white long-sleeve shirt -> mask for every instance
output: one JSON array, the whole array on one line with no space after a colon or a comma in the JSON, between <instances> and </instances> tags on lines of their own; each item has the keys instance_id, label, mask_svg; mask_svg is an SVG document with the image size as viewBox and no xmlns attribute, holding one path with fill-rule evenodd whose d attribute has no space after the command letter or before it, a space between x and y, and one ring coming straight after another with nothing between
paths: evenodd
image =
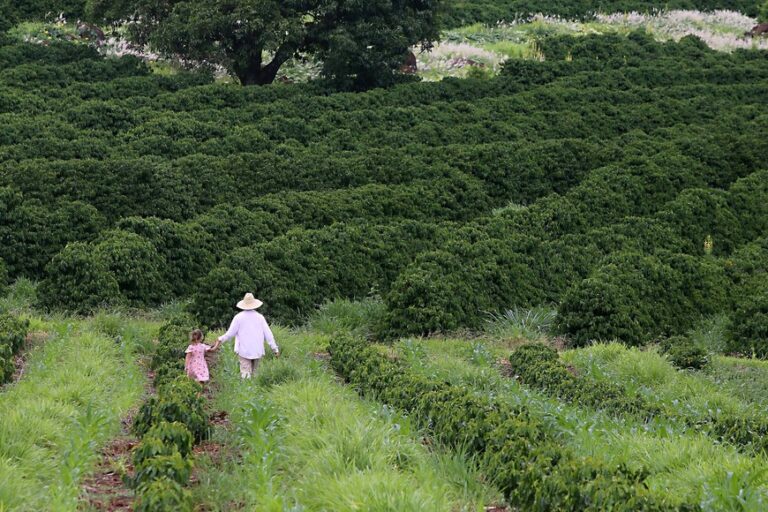
<instances>
[{"instance_id":1,"label":"white long-sleeve shirt","mask_svg":"<svg viewBox=\"0 0 768 512\"><path fill-rule=\"evenodd\" d=\"M264 316L253 310L246 310L239 313L234 317L229 328L225 334L218 338L220 342L225 342L234 337L235 337L235 343L234 350L239 356L250 359L259 359L264 356L265 352L264 340L268 342L271 349L276 353L279 351L277 344Z\"/></svg>"}]
</instances>

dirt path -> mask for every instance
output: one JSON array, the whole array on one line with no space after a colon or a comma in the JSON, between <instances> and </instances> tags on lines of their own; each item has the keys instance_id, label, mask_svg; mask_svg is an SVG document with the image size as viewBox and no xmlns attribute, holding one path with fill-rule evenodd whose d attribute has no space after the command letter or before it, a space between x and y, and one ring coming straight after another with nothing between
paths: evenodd
<instances>
[{"instance_id":1,"label":"dirt path","mask_svg":"<svg viewBox=\"0 0 768 512\"><path fill-rule=\"evenodd\" d=\"M131 511L134 500L134 492L124 482L123 476L132 473L131 452L138 440L130 434L130 420L126 418L123 422L123 430L120 436L109 443L101 452L101 459L93 474L84 480L82 487L84 494L84 510L113 511Z\"/></svg>"},{"instance_id":2,"label":"dirt path","mask_svg":"<svg viewBox=\"0 0 768 512\"><path fill-rule=\"evenodd\" d=\"M132 450L141 441L131 433L133 419L140 406L136 406L122 421L122 427L120 435L107 444L101 451L100 460L93 473L83 480L82 486L83 496L80 509L86 511L114 512L132 510L136 493L126 483L127 477L133 473ZM222 445L213 441L207 440L193 447L194 457L208 456L216 465L222 461ZM211 428L228 425L229 421L227 411L215 411L210 416ZM149 397L156 393L152 384L154 377L153 372L147 371L147 388L145 396ZM214 390L210 387L205 387L204 394L210 404ZM215 365L217 357L215 355L207 361L212 369ZM194 472L188 485L195 485L197 478Z\"/></svg>"},{"instance_id":3,"label":"dirt path","mask_svg":"<svg viewBox=\"0 0 768 512\"><path fill-rule=\"evenodd\" d=\"M82 491L81 510L114 511L132 511L135 493L127 484L124 477L133 473L133 467L131 454L133 447L137 445L139 441L131 432L131 427L135 416L139 409L140 403L121 420L121 433L101 450L99 462L92 473L84 479L81 485ZM152 384L154 376L152 372L147 372L146 397L155 393Z\"/></svg>"}]
</instances>

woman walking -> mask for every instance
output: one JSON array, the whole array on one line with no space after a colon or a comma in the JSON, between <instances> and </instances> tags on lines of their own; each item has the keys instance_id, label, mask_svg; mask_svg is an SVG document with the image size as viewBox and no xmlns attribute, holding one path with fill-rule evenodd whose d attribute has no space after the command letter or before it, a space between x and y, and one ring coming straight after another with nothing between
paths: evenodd
<instances>
[{"instance_id":1,"label":"woman walking","mask_svg":"<svg viewBox=\"0 0 768 512\"><path fill-rule=\"evenodd\" d=\"M238 355L240 363L240 371L242 379L251 378L252 374L257 368L260 360L265 355L265 339L275 354L279 358L279 349L276 343L272 332L264 316L255 311L263 304L260 300L254 298L253 294L247 293L241 301L236 304L242 311L235 315L227 332L219 338L213 348L218 349L219 345L234 337L235 339L234 350Z\"/></svg>"}]
</instances>

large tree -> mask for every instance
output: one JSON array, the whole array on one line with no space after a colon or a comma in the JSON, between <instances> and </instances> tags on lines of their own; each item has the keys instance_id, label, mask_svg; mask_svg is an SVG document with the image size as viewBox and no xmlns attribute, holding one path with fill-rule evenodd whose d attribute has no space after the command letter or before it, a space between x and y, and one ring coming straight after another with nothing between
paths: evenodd
<instances>
[{"instance_id":1,"label":"large tree","mask_svg":"<svg viewBox=\"0 0 768 512\"><path fill-rule=\"evenodd\" d=\"M245 85L272 83L281 65L293 56L302 53L314 53L324 62L324 76L349 86L364 87L381 84L391 80L411 46L429 47L438 37L437 12L441 0L105 0L89 0L89 14L96 21L128 21L130 37L137 42L151 44L155 49L197 62L204 61L223 65Z\"/></svg>"}]
</instances>

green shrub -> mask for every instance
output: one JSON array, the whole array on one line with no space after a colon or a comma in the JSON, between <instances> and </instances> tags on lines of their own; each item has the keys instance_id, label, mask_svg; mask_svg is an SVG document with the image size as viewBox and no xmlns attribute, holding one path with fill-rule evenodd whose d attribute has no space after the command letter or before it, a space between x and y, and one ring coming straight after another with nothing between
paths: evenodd
<instances>
[{"instance_id":1,"label":"green shrub","mask_svg":"<svg viewBox=\"0 0 768 512\"><path fill-rule=\"evenodd\" d=\"M132 461L135 467L136 467L148 460L158 456L168 456L178 452L178 449L172 444L166 443L163 439L150 435L148 431L142 438L140 442L132 449ZM153 427L151 431L158 427Z\"/></svg>"},{"instance_id":2,"label":"green shrub","mask_svg":"<svg viewBox=\"0 0 768 512\"><path fill-rule=\"evenodd\" d=\"M193 439L191 432L182 423L174 423L162 422L150 429L143 438L141 442L152 438L160 440L163 444L174 447L180 453L182 457L189 457L192 451Z\"/></svg>"},{"instance_id":3,"label":"green shrub","mask_svg":"<svg viewBox=\"0 0 768 512\"><path fill-rule=\"evenodd\" d=\"M192 466L192 462L188 459L184 458L176 451L169 455L158 455L142 460L135 468L135 472L133 478L133 485L137 487L160 478L167 478L182 485L186 484L191 476Z\"/></svg>"},{"instance_id":4,"label":"green shrub","mask_svg":"<svg viewBox=\"0 0 768 512\"><path fill-rule=\"evenodd\" d=\"M205 411L205 400L202 396L202 389L200 385L185 375L181 375L165 383L158 388L157 397L150 397L141 407L133 422L132 431L140 438L153 427L163 422L171 423L176 422L184 425L193 435L196 442L206 439L210 433L210 428L207 415Z\"/></svg>"},{"instance_id":5,"label":"green shrub","mask_svg":"<svg viewBox=\"0 0 768 512\"><path fill-rule=\"evenodd\" d=\"M657 337L678 334L690 329L698 319L722 311L728 304L731 289L723 266L713 259L661 252L654 256L632 253L619 252L608 256L590 277L578 283L565 293L558 311L557 328L576 346L582 346L591 342L618 340L629 345L641 345Z\"/></svg>"},{"instance_id":6,"label":"green shrub","mask_svg":"<svg viewBox=\"0 0 768 512\"><path fill-rule=\"evenodd\" d=\"M100 307L113 305L122 301L118 283L103 259L98 256L88 244L76 242L68 245L57 255L53 258L46 268L46 278L41 282L38 292L38 297L43 307L86 314L95 311Z\"/></svg>"},{"instance_id":7,"label":"green shrub","mask_svg":"<svg viewBox=\"0 0 768 512\"><path fill-rule=\"evenodd\" d=\"M134 505L134 512L192 512L192 504L191 495L178 482L166 477L161 477L141 485L137 490L137 499Z\"/></svg>"},{"instance_id":8,"label":"green shrub","mask_svg":"<svg viewBox=\"0 0 768 512\"><path fill-rule=\"evenodd\" d=\"M185 315L181 315L170 320L161 326L158 333L158 343L152 356L150 367L157 372L160 368L165 367L166 373L172 368L181 366L183 370L185 351L190 342L189 336L194 327L193 321Z\"/></svg>"},{"instance_id":9,"label":"green shrub","mask_svg":"<svg viewBox=\"0 0 768 512\"><path fill-rule=\"evenodd\" d=\"M0 384L4 383L10 380L15 370L15 364L14 357L22 348L28 331L29 323L28 319L22 320L12 315L5 313L0 313Z\"/></svg>"},{"instance_id":10,"label":"green shrub","mask_svg":"<svg viewBox=\"0 0 768 512\"><path fill-rule=\"evenodd\" d=\"M681 369L693 369L697 370L705 368L709 363L709 356L706 350L702 347L697 345L689 338L685 336L675 336L667 339L662 342L661 346L667 357L673 365Z\"/></svg>"},{"instance_id":11,"label":"green shrub","mask_svg":"<svg viewBox=\"0 0 768 512\"><path fill-rule=\"evenodd\" d=\"M414 374L364 341L345 336L332 338L329 348L333 368L361 393L401 409L423 427L441 444L454 448L460 447L483 463L483 470L491 474L511 505L526 510L541 510L598 511L607 509L630 512L635 510L660 512L672 506L652 495L646 484L647 475L623 466L609 467L590 459L576 456L552 435L545 425L533 418L521 404L513 405L502 402L496 397L476 393ZM552 360L551 352L538 348L529 348L522 351L543 364ZM693 506L685 504L680 510L694 510Z\"/></svg>"},{"instance_id":12,"label":"green shrub","mask_svg":"<svg viewBox=\"0 0 768 512\"><path fill-rule=\"evenodd\" d=\"M748 294L738 300L735 309L732 314L729 328L727 332L727 340L726 347L727 351L741 354L747 356L754 356L762 358L768 358L768 279L763 279L761 289L753 294Z\"/></svg>"},{"instance_id":13,"label":"green shrub","mask_svg":"<svg viewBox=\"0 0 768 512\"><path fill-rule=\"evenodd\" d=\"M131 304L139 306L156 305L169 298L169 286L162 273L166 265L165 257L159 254L153 244L144 238L133 233L116 230L103 235L99 241L92 249L116 279L120 292Z\"/></svg>"},{"instance_id":14,"label":"green shrub","mask_svg":"<svg viewBox=\"0 0 768 512\"><path fill-rule=\"evenodd\" d=\"M0 297L5 295L7 293L8 281L9 276L8 275L8 271L7 266L4 261L0 258Z\"/></svg>"},{"instance_id":15,"label":"green shrub","mask_svg":"<svg viewBox=\"0 0 768 512\"><path fill-rule=\"evenodd\" d=\"M561 362L555 350L542 344L528 344L517 348L509 357L512 372L522 383L542 390L565 401L607 410L614 413L647 414L659 414L661 410L653 406L640 396L628 396L621 386L607 382L584 379L573 373Z\"/></svg>"}]
</instances>

